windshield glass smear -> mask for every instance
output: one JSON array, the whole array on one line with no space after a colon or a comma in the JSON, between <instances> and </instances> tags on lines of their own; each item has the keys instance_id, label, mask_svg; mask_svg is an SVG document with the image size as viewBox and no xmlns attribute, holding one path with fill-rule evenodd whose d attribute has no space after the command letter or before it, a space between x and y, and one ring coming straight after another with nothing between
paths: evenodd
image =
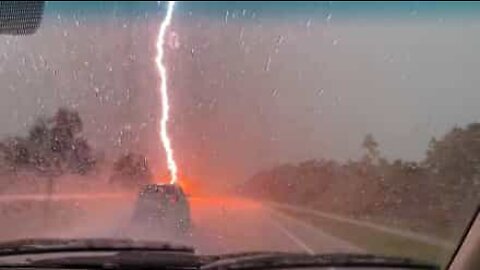
<instances>
[{"instance_id":1,"label":"windshield glass smear","mask_svg":"<svg viewBox=\"0 0 480 270\"><path fill-rule=\"evenodd\" d=\"M34 238L89 238L158 240L192 246L200 254L263 251L303 252L308 254L347 253L373 254L418 259L443 265L448 261L480 200L480 139L479 79L480 55L475 53L480 44L479 3L428 2L366 3L343 2L158 2L47 2L38 32L22 36L0 35L0 81L3 88L0 100L0 241Z\"/></svg>"}]
</instances>

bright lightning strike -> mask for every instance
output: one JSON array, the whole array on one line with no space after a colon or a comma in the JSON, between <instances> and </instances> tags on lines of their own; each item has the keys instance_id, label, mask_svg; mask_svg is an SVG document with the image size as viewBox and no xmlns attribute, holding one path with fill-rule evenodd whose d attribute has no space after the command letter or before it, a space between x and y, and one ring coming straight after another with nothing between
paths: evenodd
<instances>
[{"instance_id":1,"label":"bright lightning strike","mask_svg":"<svg viewBox=\"0 0 480 270\"><path fill-rule=\"evenodd\" d=\"M155 60L161 79L160 91L162 107L162 115L159 123L160 127L160 133L159 135L165 151L166 152L167 164L170 175L170 183L174 185L177 181L177 177L178 169L173 156L173 151L170 138L168 137L167 126L169 118L169 108L167 76L166 68L163 61L164 59L164 52L165 36L167 29L170 25L175 1L168 1L167 13L163 21L162 21L156 43L157 53Z\"/></svg>"}]
</instances>

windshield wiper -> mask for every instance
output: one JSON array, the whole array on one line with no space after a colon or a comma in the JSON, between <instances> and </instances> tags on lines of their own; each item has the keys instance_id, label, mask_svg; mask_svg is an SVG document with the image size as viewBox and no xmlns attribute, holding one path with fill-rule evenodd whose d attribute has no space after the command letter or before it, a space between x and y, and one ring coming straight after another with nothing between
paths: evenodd
<instances>
[{"instance_id":1,"label":"windshield wiper","mask_svg":"<svg viewBox=\"0 0 480 270\"><path fill-rule=\"evenodd\" d=\"M147 251L164 252L162 251L187 253L194 254L194 247L174 244L168 242L148 241L141 241L126 239L90 238L92 239L29 239L0 243L0 257L5 256L32 254L38 254L64 252L85 252L108 251Z\"/></svg>"},{"instance_id":2,"label":"windshield wiper","mask_svg":"<svg viewBox=\"0 0 480 270\"><path fill-rule=\"evenodd\" d=\"M299 253L271 252L263 253L255 253L233 254L220 256L215 261L211 256L212 262L203 264L201 269L205 270L210 269L268 269L279 268L310 267L382 267L437 270L438 266L428 263L407 258L379 256L375 255L359 254L347 254L343 253L335 254L326 254L314 255Z\"/></svg>"},{"instance_id":3,"label":"windshield wiper","mask_svg":"<svg viewBox=\"0 0 480 270\"><path fill-rule=\"evenodd\" d=\"M60 258L32 259L28 263L8 264L0 264L5 267L18 266L27 267L44 266L59 268L66 266L76 268L89 267L93 268L152 267L162 266L171 269L264 269L287 268L322 267L368 267L372 268L381 267L437 270L438 266L424 262L405 258L358 254L326 254L314 255L299 253L277 252L253 252L206 256L196 256L193 247L179 245L163 242L108 239L31 239L4 243L0 243L0 263L3 256L43 254L50 253L59 253ZM99 256L88 255L71 257L67 253L74 252L91 252L115 252L114 254Z\"/></svg>"}]
</instances>

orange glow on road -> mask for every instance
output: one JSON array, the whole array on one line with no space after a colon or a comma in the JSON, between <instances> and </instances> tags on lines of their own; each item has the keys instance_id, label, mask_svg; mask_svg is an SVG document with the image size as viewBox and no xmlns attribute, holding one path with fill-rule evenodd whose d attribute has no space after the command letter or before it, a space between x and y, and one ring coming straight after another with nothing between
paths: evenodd
<instances>
[{"instance_id":1,"label":"orange glow on road","mask_svg":"<svg viewBox=\"0 0 480 270\"><path fill-rule=\"evenodd\" d=\"M223 207L227 205L236 209L251 209L249 210L259 209L262 207L259 203L251 200L237 197L219 196L204 196L198 197L194 196L189 198L190 203L193 208L200 207L207 205L215 205L219 207Z\"/></svg>"},{"instance_id":2,"label":"orange glow on road","mask_svg":"<svg viewBox=\"0 0 480 270\"><path fill-rule=\"evenodd\" d=\"M189 196L197 196L204 193L201 188L202 188L198 183L198 182L192 180L192 179L185 176L180 176L178 182L181 187L186 195Z\"/></svg>"}]
</instances>

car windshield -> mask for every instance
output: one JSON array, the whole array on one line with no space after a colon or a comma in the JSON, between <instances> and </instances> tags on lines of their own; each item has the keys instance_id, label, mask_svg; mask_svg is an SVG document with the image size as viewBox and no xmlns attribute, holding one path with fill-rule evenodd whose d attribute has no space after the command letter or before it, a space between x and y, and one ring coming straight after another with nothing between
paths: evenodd
<instances>
[{"instance_id":1,"label":"car windshield","mask_svg":"<svg viewBox=\"0 0 480 270\"><path fill-rule=\"evenodd\" d=\"M34 238L131 238L165 241L193 246L199 254L262 251L290 251L312 253L356 253L407 257L446 265L480 201L480 90L480 53L480 3L457 2L159 2L45 2L42 22L35 33L26 35L0 35L0 241ZM142 208L141 192L160 189L155 207ZM168 198L161 189L177 195Z\"/></svg>"}]
</instances>

